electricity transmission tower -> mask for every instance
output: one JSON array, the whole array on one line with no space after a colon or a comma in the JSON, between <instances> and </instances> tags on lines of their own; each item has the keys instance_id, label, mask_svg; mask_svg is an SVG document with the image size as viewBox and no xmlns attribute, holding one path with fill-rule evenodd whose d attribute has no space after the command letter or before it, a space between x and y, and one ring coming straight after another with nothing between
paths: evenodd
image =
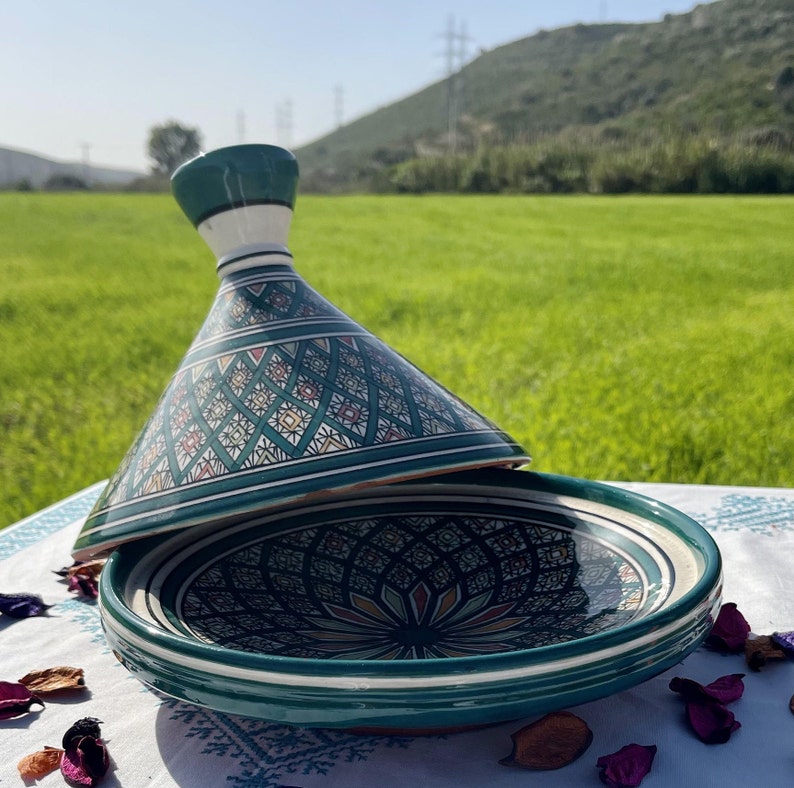
<instances>
[{"instance_id":1,"label":"electricity transmission tower","mask_svg":"<svg viewBox=\"0 0 794 788\"><path fill-rule=\"evenodd\" d=\"M448 147L451 152L455 152L457 146L458 128L458 123L461 112L463 80L461 70L467 58L467 44L470 39L466 32L465 22L461 21L459 27L453 14L449 16L446 33L444 33L447 82Z\"/></svg>"},{"instance_id":2,"label":"electricity transmission tower","mask_svg":"<svg viewBox=\"0 0 794 788\"><path fill-rule=\"evenodd\" d=\"M89 187L91 184L91 171L90 150L92 146L91 143L85 142L81 142L80 146L82 153L82 163L83 179Z\"/></svg>"},{"instance_id":3,"label":"electricity transmission tower","mask_svg":"<svg viewBox=\"0 0 794 788\"><path fill-rule=\"evenodd\" d=\"M337 85L334 90L334 107L335 127L339 128L343 125L344 109L344 89L342 85Z\"/></svg>"},{"instance_id":4,"label":"electricity transmission tower","mask_svg":"<svg viewBox=\"0 0 794 788\"><path fill-rule=\"evenodd\" d=\"M292 142L293 126L293 102L289 97L276 106L276 134L277 142L281 147L289 148Z\"/></svg>"}]
</instances>

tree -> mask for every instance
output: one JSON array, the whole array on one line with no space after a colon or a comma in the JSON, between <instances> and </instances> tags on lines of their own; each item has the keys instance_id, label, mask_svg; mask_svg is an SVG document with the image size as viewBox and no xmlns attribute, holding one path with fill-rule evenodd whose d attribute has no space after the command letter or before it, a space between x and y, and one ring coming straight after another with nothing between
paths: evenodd
<instances>
[{"instance_id":1,"label":"tree","mask_svg":"<svg viewBox=\"0 0 794 788\"><path fill-rule=\"evenodd\" d=\"M200 153L202 142L200 131L196 128L187 127L175 121L170 121L162 125L152 127L149 137L147 151L153 162L152 171L169 177L178 166Z\"/></svg>"},{"instance_id":2,"label":"tree","mask_svg":"<svg viewBox=\"0 0 794 788\"><path fill-rule=\"evenodd\" d=\"M44 190L55 191L71 191L86 190L90 187L87 182L77 175L66 173L56 173L47 178L43 186Z\"/></svg>"}]
</instances>

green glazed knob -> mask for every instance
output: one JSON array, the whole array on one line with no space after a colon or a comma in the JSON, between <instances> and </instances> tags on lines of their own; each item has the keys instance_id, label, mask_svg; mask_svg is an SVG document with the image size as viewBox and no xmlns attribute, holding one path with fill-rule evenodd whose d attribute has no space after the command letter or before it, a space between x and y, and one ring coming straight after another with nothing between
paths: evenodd
<instances>
[{"instance_id":1,"label":"green glazed knob","mask_svg":"<svg viewBox=\"0 0 794 788\"><path fill-rule=\"evenodd\" d=\"M258 205L281 205L294 210L298 181L298 166L296 158L291 152L276 146L260 144L249 144L228 147L202 154L180 166L172 175L171 184L175 199L195 227L213 216L237 208Z\"/></svg>"}]
</instances>

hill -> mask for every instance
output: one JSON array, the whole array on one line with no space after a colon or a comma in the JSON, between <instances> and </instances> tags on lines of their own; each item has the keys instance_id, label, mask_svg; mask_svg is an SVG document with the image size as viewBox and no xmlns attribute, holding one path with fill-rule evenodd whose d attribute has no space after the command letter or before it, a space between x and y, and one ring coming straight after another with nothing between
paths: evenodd
<instances>
[{"instance_id":1,"label":"hill","mask_svg":"<svg viewBox=\"0 0 794 788\"><path fill-rule=\"evenodd\" d=\"M455 150L470 150L484 143L500 144L534 140L543 136L566 137L583 131L609 138L652 133L693 133L755 137L783 135L789 140L794 130L794 4L789 0L720 0L653 23L580 25L539 33L481 54L450 79L432 84L417 93L359 119L298 150L306 187L349 184L350 180L412 157L451 150L448 98L452 89L458 92L459 121L456 125Z\"/></svg>"},{"instance_id":2,"label":"hill","mask_svg":"<svg viewBox=\"0 0 794 788\"><path fill-rule=\"evenodd\" d=\"M103 186L123 186L142 176L142 173L92 165L88 168L81 163L55 161L36 154L0 147L0 188L8 188L25 181L34 188L41 188L52 176L71 176Z\"/></svg>"}]
</instances>

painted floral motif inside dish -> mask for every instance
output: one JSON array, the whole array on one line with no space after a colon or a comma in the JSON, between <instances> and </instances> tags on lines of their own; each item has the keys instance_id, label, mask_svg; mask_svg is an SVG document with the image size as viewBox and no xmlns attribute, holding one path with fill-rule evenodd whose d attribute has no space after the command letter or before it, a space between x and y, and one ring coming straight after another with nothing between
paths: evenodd
<instances>
[{"instance_id":1,"label":"painted floral motif inside dish","mask_svg":"<svg viewBox=\"0 0 794 788\"><path fill-rule=\"evenodd\" d=\"M231 649L289 657L398 660L461 657L520 650L576 639L620 626L663 601L662 586L639 562L620 551L596 531L568 524L550 525L527 518L464 514L440 511L408 516L401 514L365 515L244 543L220 556L215 555L193 570L176 595L179 626L201 640Z\"/></svg>"}]
</instances>

